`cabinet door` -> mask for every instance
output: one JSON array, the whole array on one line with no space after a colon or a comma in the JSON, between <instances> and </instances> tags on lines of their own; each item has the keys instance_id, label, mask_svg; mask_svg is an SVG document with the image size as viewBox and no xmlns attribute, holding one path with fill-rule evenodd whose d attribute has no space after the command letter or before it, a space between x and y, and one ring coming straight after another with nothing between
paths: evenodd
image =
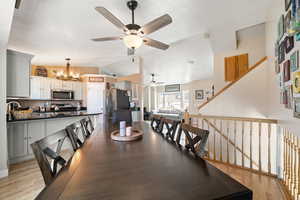
<instances>
[{"instance_id":1,"label":"cabinet door","mask_svg":"<svg viewBox=\"0 0 300 200\"><path fill-rule=\"evenodd\" d=\"M234 57L229 57L225 58L225 81L227 81L231 82L237 79L238 75L237 65L237 61L236 56L232 56Z\"/></svg>"},{"instance_id":2,"label":"cabinet door","mask_svg":"<svg viewBox=\"0 0 300 200\"><path fill-rule=\"evenodd\" d=\"M27 124L25 123L15 123L13 124L9 124L8 127L7 135L8 137L8 155L10 160L17 158L26 156L28 152L27 140Z\"/></svg>"},{"instance_id":3,"label":"cabinet door","mask_svg":"<svg viewBox=\"0 0 300 200\"><path fill-rule=\"evenodd\" d=\"M30 97L30 72L31 60L32 56L14 51L8 50L7 53L7 96L12 97Z\"/></svg>"},{"instance_id":4,"label":"cabinet door","mask_svg":"<svg viewBox=\"0 0 300 200\"><path fill-rule=\"evenodd\" d=\"M45 129L45 125L46 121L44 120L45 121L28 122L28 152L29 154L33 154L31 147L31 145L32 143L45 137L46 136Z\"/></svg>"},{"instance_id":5,"label":"cabinet door","mask_svg":"<svg viewBox=\"0 0 300 200\"><path fill-rule=\"evenodd\" d=\"M70 81L62 81L62 89L67 90L72 90L72 82Z\"/></svg>"},{"instance_id":6,"label":"cabinet door","mask_svg":"<svg viewBox=\"0 0 300 200\"><path fill-rule=\"evenodd\" d=\"M72 85L72 89L75 93L75 100L82 100L83 86L82 82L73 82Z\"/></svg>"},{"instance_id":7,"label":"cabinet door","mask_svg":"<svg viewBox=\"0 0 300 200\"><path fill-rule=\"evenodd\" d=\"M51 81L51 89L53 90L58 89L62 89L62 81L61 80L53 79Z\"/></svg>"},{"instance_id":8,"label":"cabinet door","mask_svg":"<svg viewBox=\"0 0 300 200\"><path fill-rule=\"evenodd\" d=\"M40 77L31 77L30 82L31 80L31 88L30 92L32 94L30 95L32 99L40 99L41 97L41 92L40 87L41 89L41 84Z\"/></svg>"},{"instance_id":9,"label":"cabinet door","mask_svg":"<svg viewBox=\"0 0 300 200\"><path fill-rule=\"evenodd\" d=\"M237 62L238 66L239 76L240 77L246 73L247 73L249 69L248 70L249 65L248 60L248 54L245 54L237 56Z\"/></svg>"},{"instance_id":10,"label":"cabinet door","mask_svg":"<svg viewBox=\"0 0 300 200\"><path fill-rule=\"evenodd\" d=\"M41 99L50 99L51 97L51 84L52 80L48 78L41 78Z\"/></svg>"}]
</instances>

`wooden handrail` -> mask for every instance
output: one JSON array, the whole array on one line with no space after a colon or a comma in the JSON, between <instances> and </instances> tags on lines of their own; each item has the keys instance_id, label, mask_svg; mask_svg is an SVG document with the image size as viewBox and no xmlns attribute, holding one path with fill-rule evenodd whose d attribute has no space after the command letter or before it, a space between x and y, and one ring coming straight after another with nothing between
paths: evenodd
<instances>
[{"instance_id":1,"label":"wooden handrail","mask_svg":"<svg viewBox=\"0 0 300 200\"><path fill-rule=\"evenodd\" d=\"M256 68L261 64L267 60L267 57L264 57L250 68L249 69L246 73L241 76L236 80L230 83L223 88L207 101L202 104L198 107L199 110L209 103L213 100L218 96L221 94L237 82L243 78L243 77Z\"/></svg>"},{"instance_id":2,"label":"wooden handrail","mask_svg":"<svg viewBox=\"0 0 300 200\"><path fill-rule=\"evenodd\" d=\"M272 119L254 118L236 117L222 116L204 115L199 114L197 115L192 115L192 114L188 116L192 118L206 119L210 119L227 120L237 121L252 122L262 123L277 124L278 122L279 121Z\"/></svg>"}]
</instances>

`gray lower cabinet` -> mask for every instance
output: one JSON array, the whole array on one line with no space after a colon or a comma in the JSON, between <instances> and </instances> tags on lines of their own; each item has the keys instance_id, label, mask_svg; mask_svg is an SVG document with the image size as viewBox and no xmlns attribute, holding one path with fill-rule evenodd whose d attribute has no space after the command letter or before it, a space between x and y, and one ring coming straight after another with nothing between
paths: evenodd
<instances>
[{"instance_id":1,"label":"gray lower cabinet","mask_svg":"<svg viewBox=\"0 0 300 200\"><path fill-rule=\"evenodd\" d=\"M52 119L42 120L37 120L20 122L8 123L7 129L8 147L8 151L9 163L11 164L20 162L34 158L34 156L30 145L34 142L63 129L67 126L73 123L77 122L86 117L71 117L69 118ZM96 124L100 116L95 116L91 118L94 122Z\"/></svg>"},{"instance_id":2,"label":"gray lower cabinet","mask_svg":"<svg viewBox=\"0 0 300 200\"><path fill-rule=\"evenodd\" d=\"M9 124L7 133L8 135L8 152L9 158L10 160L19 158L23 157L27 155L27 151L28 147L27 142L27 123L17 123L13 124Z\"/></svg>"}]
</instances>

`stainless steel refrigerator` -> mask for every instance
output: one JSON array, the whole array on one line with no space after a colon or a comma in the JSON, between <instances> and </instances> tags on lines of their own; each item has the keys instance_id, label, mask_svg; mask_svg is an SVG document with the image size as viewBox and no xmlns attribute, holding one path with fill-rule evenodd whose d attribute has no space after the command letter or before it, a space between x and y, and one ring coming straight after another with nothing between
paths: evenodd
<instances>
[{"instance_id":1,"label":"stainless steel refrigerator","mask_svg":"<svg viewBox=\"0 0 300 200\"><path fill-rule=\"evenodd\" d=\"M121 121L126 121L128 125L132 123L132 119L130 107L130 98L128 94L127 90L122 90L113 88L108 90L107 89L106 98L106 104L105 106L108 119L112 120L112 123L117 123Z\"/></svg>"}]
</instances>

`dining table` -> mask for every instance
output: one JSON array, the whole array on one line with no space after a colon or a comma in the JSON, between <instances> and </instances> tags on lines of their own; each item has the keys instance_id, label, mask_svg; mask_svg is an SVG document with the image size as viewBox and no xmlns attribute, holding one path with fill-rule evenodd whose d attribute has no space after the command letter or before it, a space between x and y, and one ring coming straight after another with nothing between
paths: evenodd
<instances>
[{"instance_id":1,"label":"dining table","mask_svg":"<svg viewBox=\"0 0 300 200\"><path fill-rule=\"evenodd\" d=\"M111 139L111 132L117 129L117 127L104 122L97 126L91 137L86 141L82 147L75 152L72 158L65 168L64 167L54 181L39 193L36 199L47 200L53 200L57 199L62 200L68 199L73 200L176 200L214 200L218 199L229 200L251 200L253 195L252 191L215 167L204 159L195 156L185 149L184 146L180 147L163 136L154 132L148 122L138 122L133 124L133 129L143 131L143 137L137 141L123 142L115 141Z\"/></svg>"}]
</instances>

